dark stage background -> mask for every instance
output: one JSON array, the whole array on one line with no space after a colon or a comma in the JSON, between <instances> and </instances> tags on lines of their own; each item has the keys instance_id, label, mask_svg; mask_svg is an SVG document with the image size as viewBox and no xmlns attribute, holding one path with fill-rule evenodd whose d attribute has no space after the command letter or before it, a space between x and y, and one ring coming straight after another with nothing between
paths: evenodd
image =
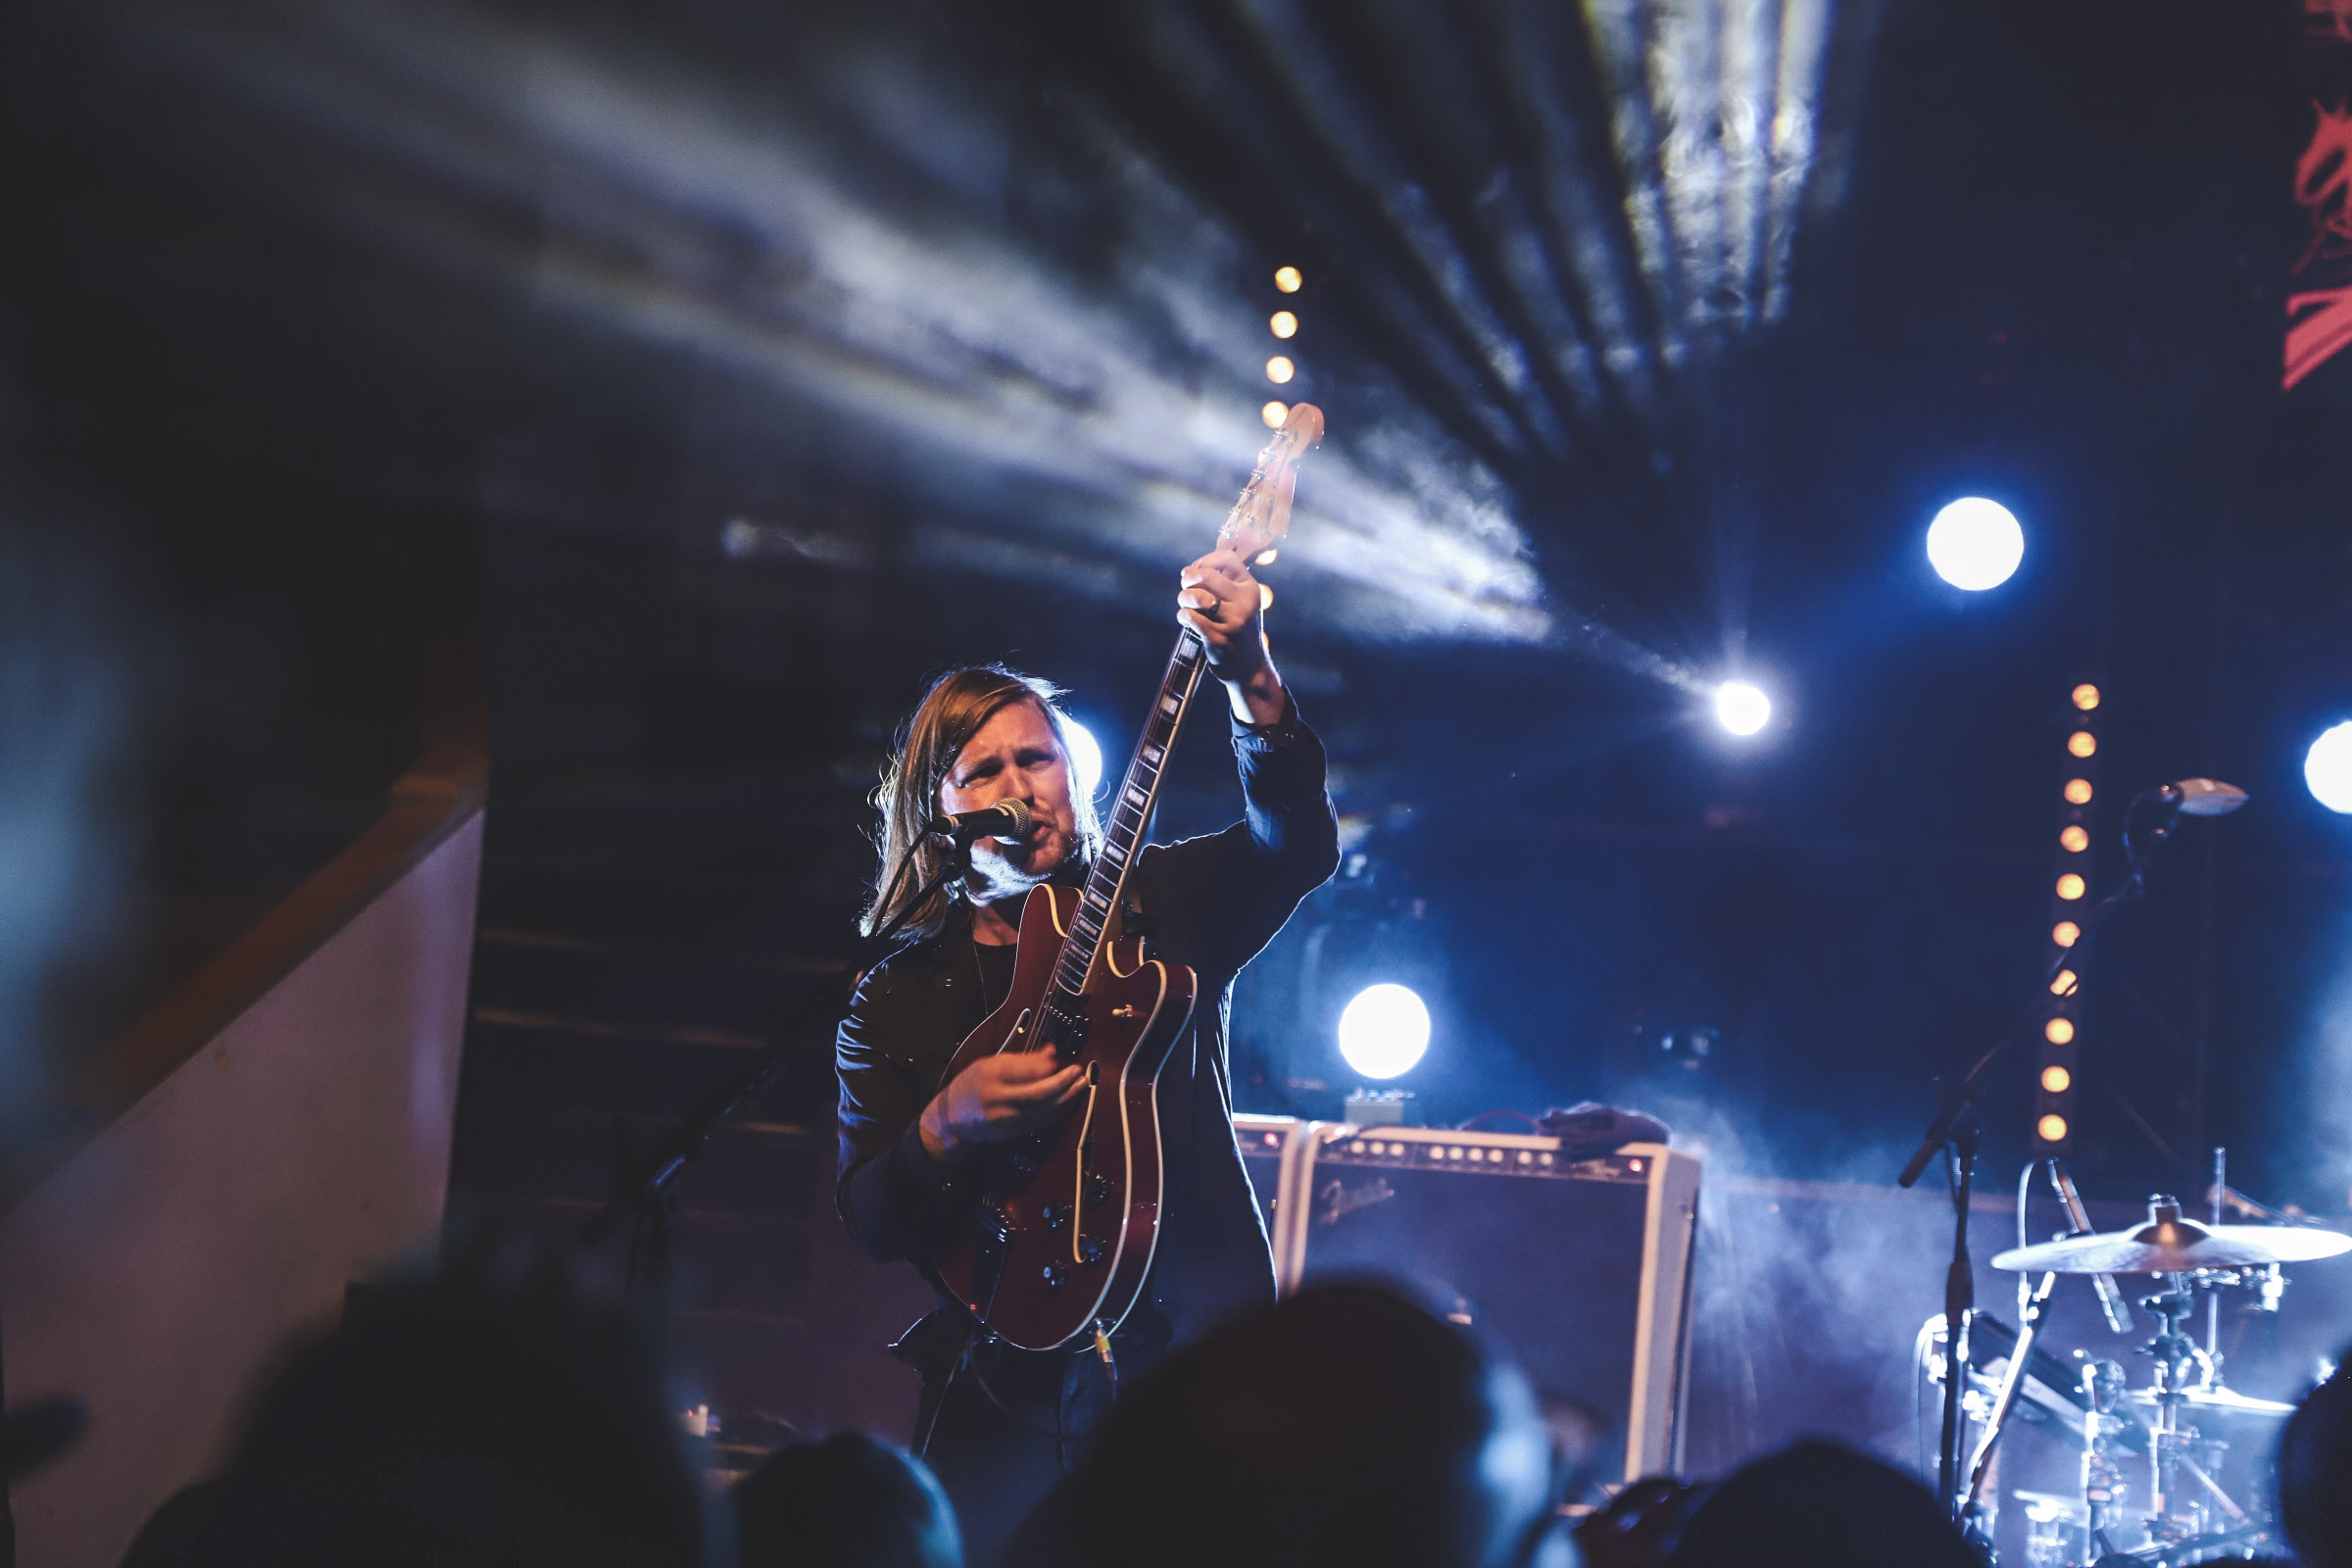
<instances>
[{"instance_id":1,"label":"dark stage background","mask_svg":"<svg viewBox=\"0 0 2352 1568\"><path fill-rule=\"evenodd\" d=\"M2119 875L2114 804L2145 784L2211 773L2253 793L2243 814L2186 827L2088 971L2073 1166L2098 1198L2196 1192L2215 1143L2242 1188L2330 1215L2352 1208L2352 829L2303 790L2303 747L2352 710L2351 361L2279 388L2289 271L2314 239L2293 176L2314 123L2306 18L2292 6L1813 3L923 5L33 4L8 21L5 455L19 534L92 652L87 874L59 884L74 936L73 984L23 1006L68 1057L251 917L378 801L416 728L417 650L452 623L480 631L496 773L456 1177L465 1213L559 1237L602 1198L615 1161L733 1066L847 943L868 861L863 794L927 671L1001 657L1055 678L1115 758L1160 669L1175 567L1202 548L1262 437L1263 358L1289 352L1334 433L1305 473L1295 539L1269 572L1275 654L1331 752L1349 858L1243 983L1235 1023L1243 1108L1330 1116L1349 1086L1331 1023L1359 983L1402 978L1432 1001L1434 1046L1405 1084L1433 1122L1595 1097L1660 1109L1730 1177L1889 1183L1949 1073L2034 1009L2046 947L2070 688L2101 686L2095 892ZM829 1213L830 1071L822 1041L681 1186L684 1327L728 1420L898 1423L907 1389L877 1349L921 1293L850 1257ZM1788 1245L1786 1312L1838 1318L1851 1434L1900 1449L1909 1336L1936 1299L1936 1204L1864 1204L1828 1262ZM1928 516L1964 492L2012 506L2029 541L2019 575L1982 596L1937 581L1920 548ZM1236 796L1213 717L1183 745L1160 833L1221 826ZM2026 1154L2034 1106L2025 1055L1995 1075L1984 1173L1997 1192ZM1772 691L1774 722L1745 744L1715 729L1707 693L1737 672ZM1752 1361L1811 1333L1778 1322L1723 1351ZM2352 1339L2314 1290L2302 1340ZM1724 1459L1786 1427L1751 1408Z\"/></svg>"}]
</instances>

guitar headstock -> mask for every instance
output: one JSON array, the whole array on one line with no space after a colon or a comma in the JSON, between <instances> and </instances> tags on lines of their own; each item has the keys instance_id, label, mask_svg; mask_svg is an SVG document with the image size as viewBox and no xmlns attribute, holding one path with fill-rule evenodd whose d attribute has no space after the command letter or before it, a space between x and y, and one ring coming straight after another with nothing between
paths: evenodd
<instances>
[{"instance_id":1,"label":"guitar headstock","mask_svg":"<svg viewBox=\"0 0 2352 1568\"><path fill-rule=\"evenodd\" d=\"M1291 405L1284 421L1258 456L1256 467L1218 534L1218 546L1251 560L1275 546L1287 532L1299 461L1321 440L1325 429L1323 413L1311 403Z\"/></svg>"}]
</instances>

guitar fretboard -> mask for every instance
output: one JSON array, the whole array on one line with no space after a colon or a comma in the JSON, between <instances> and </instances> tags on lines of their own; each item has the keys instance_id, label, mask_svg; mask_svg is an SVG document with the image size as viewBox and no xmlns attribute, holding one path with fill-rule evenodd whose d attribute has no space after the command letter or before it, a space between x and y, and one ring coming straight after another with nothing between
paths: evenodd
<instances>
[{"instance_id":1,"label":"guitar fretboard","mask_svg":"<svg viewBox=\"0 0 2352 1568\"><path fill-rule=\"evenodd\" d=\"M1158 692L1105 821L1102 849L1087 879L1081 903L1062 947L1054 979L1057 989L1073 995L1081 991L1124 885L1125 876L1151 817L1166 758L1205 666L1205 653L1197 636L1189 631L1180 633Z\"/></svg>"}]
</instances>

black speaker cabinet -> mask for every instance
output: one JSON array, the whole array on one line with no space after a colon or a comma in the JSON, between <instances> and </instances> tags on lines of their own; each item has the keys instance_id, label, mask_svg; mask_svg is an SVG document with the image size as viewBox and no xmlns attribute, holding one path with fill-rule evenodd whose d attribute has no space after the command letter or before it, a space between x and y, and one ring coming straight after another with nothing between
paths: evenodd
<instances>
[{"instance_id":1,"label":"black speaker cabinet","mask_svg":"<svg viewBox=\"0 0 2352 1568\"><path fill-rule=\"evenodd\" d=\"M1689 1300L1699 1181L1697 1160L1657 1146L1636 1145L1602 1157L1570 1161L1552 1137L1238 1117L1237 1136L1266 1210L1279 1280L1286 1291L1323 1277L1389 1277L1459 1323L1476 1326L1507 1347L1535 1384L1556 1428L1593 1480L1614 1482L1677 1470L1689 1357Z\"/></svg>"}]
</instances>

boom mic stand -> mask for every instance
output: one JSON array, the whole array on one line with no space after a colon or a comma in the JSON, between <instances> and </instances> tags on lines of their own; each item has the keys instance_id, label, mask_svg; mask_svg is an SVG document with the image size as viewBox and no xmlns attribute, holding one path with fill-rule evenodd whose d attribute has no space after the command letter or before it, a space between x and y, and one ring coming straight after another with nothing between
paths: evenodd
<instances>
[{"instance_id":1,"label":"boom mic stand","mask_svg":"<svg viewBox=\"0 0 2352 1568\"><path fill-rule=\"evenodd\" d=\"M1969 1322L1974 1310L1973 1265L1967 1241L1974 1163L1983 1131L1975 1114L1989 1067L2025 1033L2031 1018L1995 1040L1949 1093L1937 1083L1939 1109L1897 1180L1902 1189L1913 1187L1939 1151L1947 1152L1954 1208L1954 1244L1945 1283L1945 1375L1937 1464L1938 1497L1948 1513L1965 1528L1968 1503L1960 1489L1964 1464L1961 1420L1961 1392L1969 1361ZM2172 787L2136 796L2132 807L2153 802L2161 811L2143 846L2133 842L2129 807L2122 835L2128 866L2126 878L2084 916L2077 944L2061 952L2042 977L2045 991L2071 963L2076 979L2063 995L2077 994L2096 936L2107 915L2121 903L2144 895L2144 876L2156 851L2168 840L2180 812L2180 790Z\"/></svg>"},{"instance_id":2,"label":"boom mic stand","mask_svg":"<svg viewBox=\"0 0 2352 1568\"><path fill-rule=\"evenodd\" d=\"M868 969L889 954L911 915L942 888L969 872L969 844L954 841L937 870L886 925L865 940L858 954L810 991L749 1064L716 1087L633 1160L622 1154L622 1170L611 1199L582 1225L577 1238L584 1249L599 1246L625 1216L633 1223L625 1285L633 1297L645 1272L661 1273L666 1266L670 1229L675 1219L672 1185L688 1161L703 1155L714 1129L764 1089L804 1051L808 1032L839 1021Z\"/></svg>"}]
</instances>

